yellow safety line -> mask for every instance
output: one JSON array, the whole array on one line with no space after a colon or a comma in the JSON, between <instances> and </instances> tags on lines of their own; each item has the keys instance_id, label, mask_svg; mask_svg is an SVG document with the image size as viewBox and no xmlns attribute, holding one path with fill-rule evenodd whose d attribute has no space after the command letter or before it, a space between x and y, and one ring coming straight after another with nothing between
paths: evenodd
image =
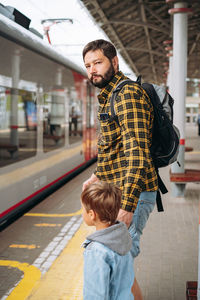
<instances>
[{"instance_id":1,"label":"yellow safety line","mask_svg":"<svg viewBox=\"0 0 200 300\"><path fill-rule=\"evenodd\" d=\"M31 250L30 249L40 248L41 247L33 244L31 245L17 244L12 244L8 246L11 248L16 248L27 249Z\"/></svg>"},{"instance_id":2,"label":"yellow safety line","mask_svg":"<svg viewBox=\"0 0 200 300\"><path fill-rule=\"evenodd\" d=\"M77 212L65 214L52 214L36 213L27 213L23 216L39 217L65 217L72 216L81 215L82 213L82 209L78 210Z\"/></svg>"},{"instance_id":3,"label":"yellow safety line","mask_svg":"<svg viewBox=\"0 0 200 300\"><path fill-rule=\"evenodd\" d=\"M17 261L1 260L0 261L0 266L6 266L18 269L25 273L23 278L17 286L6 299L9 300L25 300L30 293L33 288L39 280L41 278L41 274L40 270L33 266L26 263L21 263Z\"/></svg>"},{"instance_id":4,"label":"yellow safety line","mask_svg":"<svg viewBox=\"0 0 200 300\"><path fill-rule=\"evenodd\" d=\"M68 244L61 254L55 261L49 270L41 280L39 284L32 291L30 295L27 299L30 300L45 300L43 299L53 300L57 299L62 300L79 300L83 299L82 295L83 283L83 249L81 245L84 241L87 235L91 234L94 229L83 224L73 237Z\"/></svg>"},{"instance_id":5,"label":"yellow safety line","mask_svg":"<svg viewBox=\"0 0 200 300\"><path fill-rule=\"evenodd\" d=\"M34 224L34 226L39 227L60 227L63 225L61 224L44 223L37 223L39 224Z\"/></svg>"}]
</instances>

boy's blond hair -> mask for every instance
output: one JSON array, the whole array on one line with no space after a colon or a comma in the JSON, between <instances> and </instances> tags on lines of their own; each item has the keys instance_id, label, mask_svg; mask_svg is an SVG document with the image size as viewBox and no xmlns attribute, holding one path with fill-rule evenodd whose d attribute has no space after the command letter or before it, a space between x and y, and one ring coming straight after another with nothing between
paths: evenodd
<instances>
[{"instance_id":1,"label":"boy's blond hair","mask_svg":"<svg viewBox=\"0 0 200 300\"><path fill-rule=\"evenodd\" d=\"M81 200L87 212L91 209L95 211L97 213L100 220L102 222L108 223L112 225L115 224L120 207L121 199L121 191L118 187L108 183L99 181L99 182L92 184L88 185L82 193L81 196Z\"/></svg>"}]
</instances>

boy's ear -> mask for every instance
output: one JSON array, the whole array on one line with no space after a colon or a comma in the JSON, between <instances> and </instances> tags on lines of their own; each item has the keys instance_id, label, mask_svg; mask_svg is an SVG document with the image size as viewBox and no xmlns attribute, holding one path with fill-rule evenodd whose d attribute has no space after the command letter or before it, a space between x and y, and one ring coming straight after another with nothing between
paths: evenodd
<instances>
[{"instance_id":1,"label":"boy's ear","mask_svg":"<svg viewBox=\"0 0 200 300\"><path fill-rule=\"evenodd\" d=\"M94 210L90 209L88 213L92 221L95 221L96 218L96 214Z\"/></svg>"}]
</instances>

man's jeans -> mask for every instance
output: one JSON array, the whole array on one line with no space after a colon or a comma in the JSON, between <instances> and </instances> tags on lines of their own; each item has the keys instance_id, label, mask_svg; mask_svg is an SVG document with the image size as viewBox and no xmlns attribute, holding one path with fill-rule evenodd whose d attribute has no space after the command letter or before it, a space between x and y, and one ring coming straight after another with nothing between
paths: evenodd
<instances>
[{"instance_id":1,"label":"man's jeans","mask_svg":"<svg viewBox=\"0 0 200 300\"><path fill-rule=\"evenodd\" d=\"M132 222L129 228L129 231L132 238L132 246L131 253L134 259L140 252L140 237L142 233L150 214L153 210L156 202L156 198L157 192L142 192L140 195L139 201L138 202L137 207L134 213Z\"/></svg>"}]
</instances>

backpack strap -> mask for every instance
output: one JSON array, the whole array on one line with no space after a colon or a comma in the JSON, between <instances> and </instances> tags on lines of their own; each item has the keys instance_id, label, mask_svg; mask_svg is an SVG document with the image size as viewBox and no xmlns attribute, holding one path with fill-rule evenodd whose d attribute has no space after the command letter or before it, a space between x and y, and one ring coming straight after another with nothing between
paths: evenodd
<instances>
[{"instance_id":1,"label":"backpack strap","mask_svg":"<svg viewBox=\"0 0 200 300\"><path fill-rule=\"evenodd\" d=\"M114 106L115 100L118 94L123 87L124 86L129 83L138 83L134 81L129 79L125 79L125 80L119 82L119 83L113 91L110 99L111 116L111 119L116 121L119 126L119 122L118 117L116 114Z\"/></svg>"},{"instance_id":2,"label":"backpack strap","mask_svg":"<svg viewBox=\"0 0 200 300\"><path fill-rule=\"evenodd\" d=\"M158 212L160 212L164 211L164 210L161 197L160 190L162 194L164 194L168 192L167 188L166 187L159 174L158 168L156 168L156 170L158 181L158 186L159 188L157 192L156 202L157 204L157 208Z\"/></svg>"},{"instance_id":3,"label":"backpack strap","mask_svg":"<svg viewBox=\"0 0 200 300\"><path fill-rule=\"evenodd\" d=\"M160 189L159 191L158 189L156 198L157 210L159 212L163 212L164 210L162 203L161 194L160 193Z\"/></svg>"}]
</instances>

